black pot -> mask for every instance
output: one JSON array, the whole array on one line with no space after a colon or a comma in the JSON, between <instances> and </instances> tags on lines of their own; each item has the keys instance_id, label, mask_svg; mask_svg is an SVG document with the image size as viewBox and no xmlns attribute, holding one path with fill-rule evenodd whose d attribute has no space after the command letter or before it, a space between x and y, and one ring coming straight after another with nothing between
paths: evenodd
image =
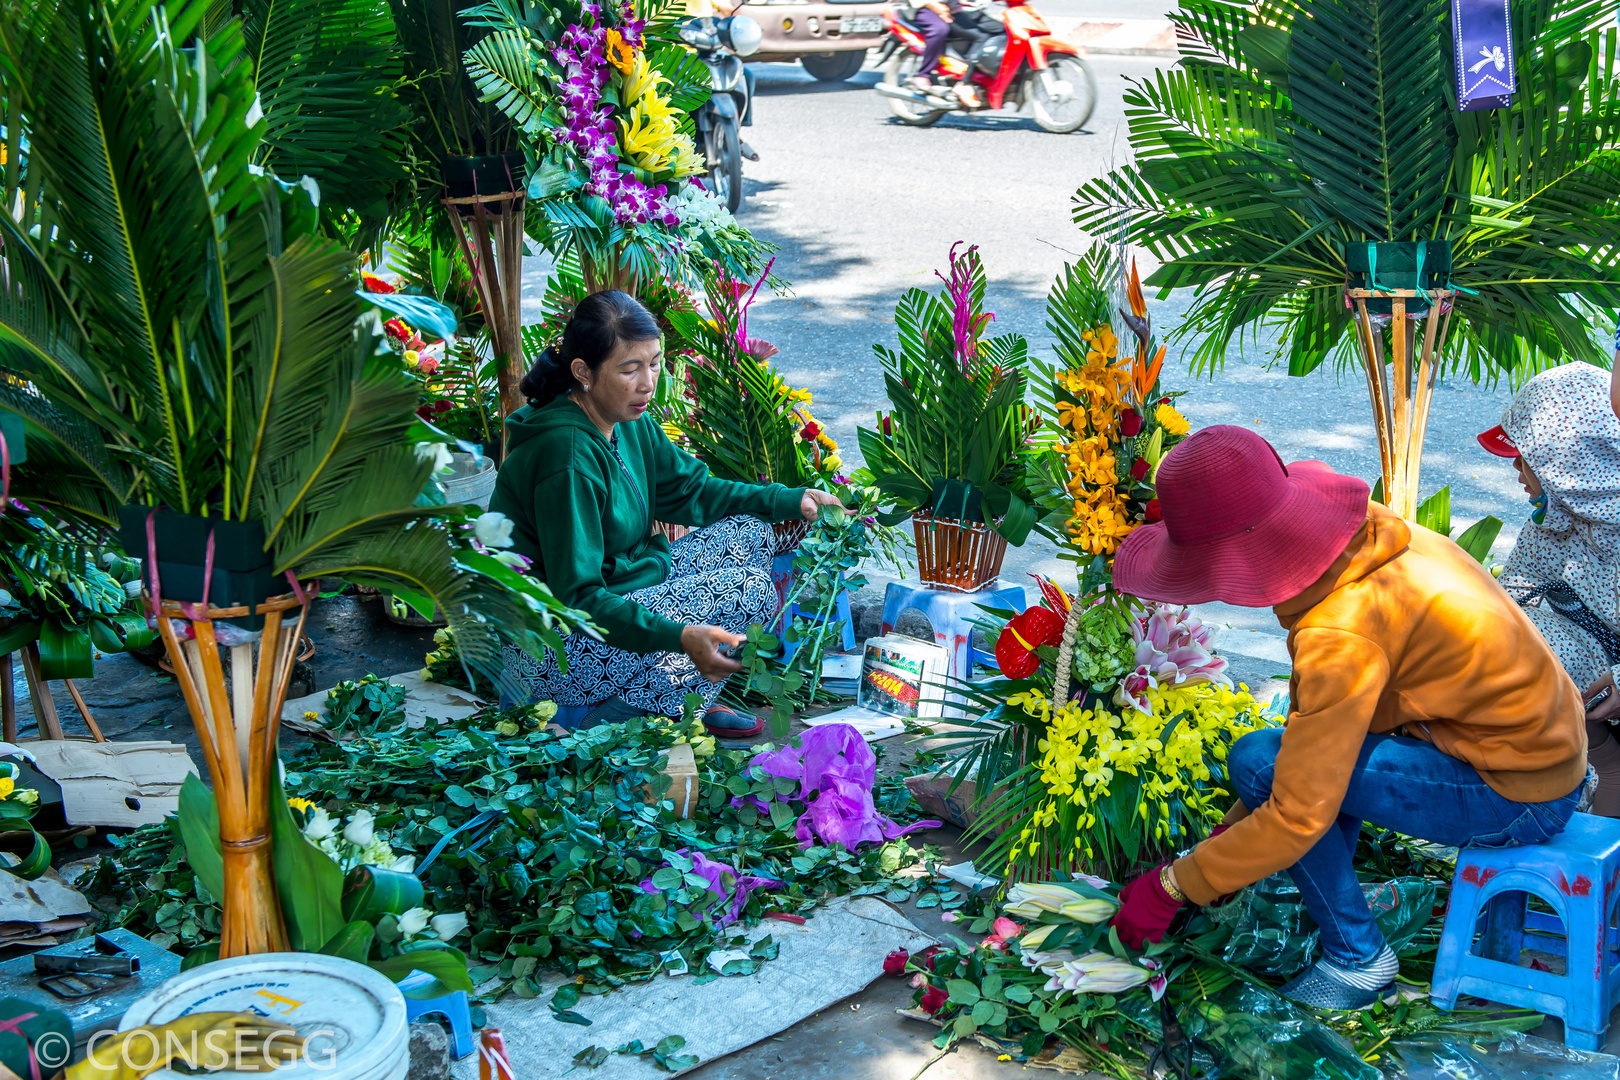
<instances>
[{"instance_id":1,"label":"black pot","mask_svg":"<svg viewBox=\"0 0 1620 1080\"><path fill-rule=\"evenodd\" d=\"M463 198L479 195L494 195L515 191L523 191L525 187L525 159L522 152L509 152L504 154L446 157L441 164L441 172L448 198Z\"/></svg>"},{"instance_id":2,"label":"black pot","mask_svg":"<svg viewBox=\"0 0 1620 1080\"><path fill-rule=\"evenodd\" d=\"M158 574L163 599L199 603L204 599L204 575L209 534L214 536L213 572L206 591L209 605L219 608L243 606L253 609L270 597L290 590L284 578L273 573L271 556L265 551L265 528L260 521L231 521L211 516L189 515L158 508L153 521ZM121 541L127 554L146 560L151 559L146 526L151 507L132 505L120 509ZM246 630L263 629L264 615L254 614L225 621ZM142 578L150 590L151 574L149 565Z\"/></svg>"},{"instance_id":3,"label":"black pot","mask_svg":"<svg viewBox=\"0 0 1620 1080\"><path fill-rule=\"evenodd\" d=\"M1447 239L1422 242L1347 243L1345 253L1349 289L1420 289L1427 291L1449 288L1452 260L1451 246ZM1387 315L1393 311L1392 299L1374 297L1366 301L1369 313ZM1407 298L1406 311L1410 315L1426 312L1430 304L1420 297Z\"/></svg>"}]
</instances>

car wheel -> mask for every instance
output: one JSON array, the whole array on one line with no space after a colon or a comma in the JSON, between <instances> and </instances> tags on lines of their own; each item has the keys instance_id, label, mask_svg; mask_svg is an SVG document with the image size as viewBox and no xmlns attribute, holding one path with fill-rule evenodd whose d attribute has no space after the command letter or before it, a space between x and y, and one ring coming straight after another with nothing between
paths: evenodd
<instances>
[{"instance_id":1,"label":"car wheel","mask_svg":"<svg viewBox=\"0 0 1620 1080\"><path fill-rule=\"evenodd\" d=\"M801 56L801 62L807 72L820 81L837 82L846 80L856 75L862 68L866 54L866 50L853 51Z\"/></svg>"}]
</instances>

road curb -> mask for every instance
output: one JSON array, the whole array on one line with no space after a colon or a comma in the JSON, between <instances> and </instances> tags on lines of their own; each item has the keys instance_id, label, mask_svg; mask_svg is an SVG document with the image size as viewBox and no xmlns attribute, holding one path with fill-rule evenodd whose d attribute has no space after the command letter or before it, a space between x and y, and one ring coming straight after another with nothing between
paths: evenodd
<instances>
[{"instance_id":1,"label":"road curb","mask_svg":"<svg viewBox=\"0 0 1620 1080\"><path fill-rule=\"evenodd\" d=\"M1174 24L1168 20L1099 20L1048 18L1048 22L1059 37L1068 42L1083 47L1089 54L1148 56L1175 58L1179 55Z\"/></svg>"}]
</instances>

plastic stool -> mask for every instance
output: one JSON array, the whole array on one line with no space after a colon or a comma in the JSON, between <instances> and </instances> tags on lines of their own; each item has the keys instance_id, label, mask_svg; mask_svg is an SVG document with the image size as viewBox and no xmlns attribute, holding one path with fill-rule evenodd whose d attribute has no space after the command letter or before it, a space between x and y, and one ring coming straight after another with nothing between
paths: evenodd
<instances>
[{"instance_id":1,"label":"plastic stool","mask_svg":"<svg viewBox=\"0 0 1620 1080\"><path fill-rule=\"evenodd\" d=\"M470 1056L474 1050L473 1032L469 996L466 991L457 991L432 999L412 999L408 993L433 984L434 976L420 971L415 971L395 985L406 995L407 1024L426 1014L439 1013L450 1022L453 1054L457 1060Z\"/></svg>"},{"instance_id":2,"label":"plastic stool","mask_svg":"<svg viewBox=\"0 0 1620 1080\"><path fill-rule=\"evenodd\" d=\"M917 610L925 616L933 629L936 642L947 650L949 657L948 675L963 681L971 678L975 659L980 658L993 663L993 655L976 650L972 644L973 619L982 618L986 607L1003 611L1022 612L1026 607L1026 595L1023 586L995 584L977 592L967 593L943 589L917 582L890 582L886 589L881 625L883 635L892 632L902 613L908 609Z\"/></svg>"},{"instance_id":3,"label":"plastic stool","mask_svg":"<svg viewBox=\"0 0 1620 1080\"><path fill-rule=\"evenodd\" d=\"M773 557L772 577L778 598L778 606L781 613L773 631L780 639L795 616L801 616L813 622L818 621L816 612L803 610L797 602L786 606L786 598L791 589L791 585L794 574L793 565L796 554L789 553ZM845 652L855 649L856 639L847 590L841 590L832 617L842 621L842 646ZM790 661L801 642L788 642L784 639L784 662Z\"/></svg>"},{"instance_id":4,"label":"plastic stool","mask_svg":"<svg viewBox=\"0 0 1620 1080\"><path fill-rule=\"evenodd\" d=\"M1591 1052L1602 1048L1610 1014L1620 997L1616 952L1620 947L1620 929L1612 925L1620 866L1620 821L1576 812L1563 832L1545 844L1505 848L1465 848L1460 851L1430 993L1435 1006L1449 1010L1466 994L1563 1018L1566 1046ZM1521 950L1527 946L1565 958L1566 975L1518 967ZM1528 910L1526 893L1536 896L1557 911L1557 918ZM1471 951L1478 929L1483 929L1479 955Z\"/></svg>"}]
</instances>

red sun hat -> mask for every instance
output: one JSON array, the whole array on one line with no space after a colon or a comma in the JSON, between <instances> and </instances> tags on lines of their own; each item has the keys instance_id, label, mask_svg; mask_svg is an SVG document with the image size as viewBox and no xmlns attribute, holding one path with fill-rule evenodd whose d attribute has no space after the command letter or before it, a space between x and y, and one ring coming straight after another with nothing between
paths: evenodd
<instances>
[{"instance_id":1,"label":"red sun hat","mask_svg":"<svg viewBox=\"0 0 1620 1080\"><path fill-rule=\"evenodd\" d=\"M1366 520L1370 490L1363 480L1338 474L1319 460L1284 464L1272 446L1254 432L1236 426L1218 425L1201 429L1177 445L1164 460L1157 475L1157 496L1163 522L1139 526L1124 540L1116 556L1113 577L1117 589L1144 599L1183 604L1219 601L1247 607L1271 607L1301 593L1325 572Z\"/></svg>"},{"instance_id":2,"label":"red sun hat","mask_svg":"<svg viewBox=\"0 0 1620 1080\"><path fill-rule=\"evenodd\" d=\"M1498 425L1478 435L1477 440L1484 449L1495 456L1512 459L1521 456L1520 452L1516 445L1507 434L1502 425Z\"/></svg>"}]
</instances>

